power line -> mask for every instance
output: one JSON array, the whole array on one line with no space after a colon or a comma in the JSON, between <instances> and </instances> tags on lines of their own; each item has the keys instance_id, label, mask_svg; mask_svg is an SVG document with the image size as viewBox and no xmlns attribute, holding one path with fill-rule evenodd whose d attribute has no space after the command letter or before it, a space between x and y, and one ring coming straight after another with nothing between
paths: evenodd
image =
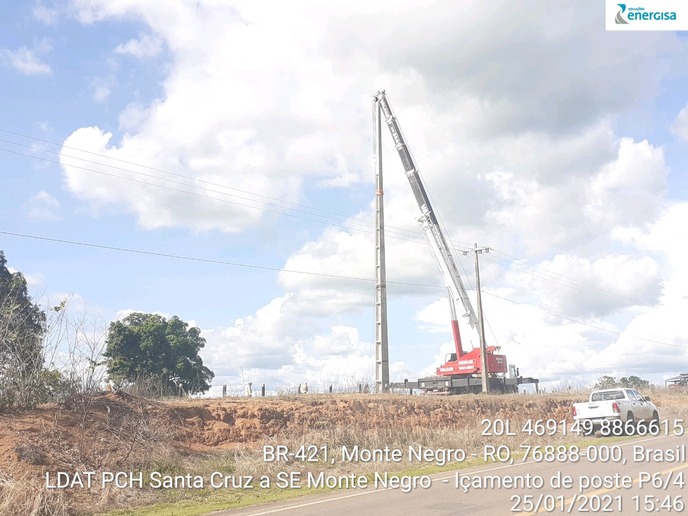
<instances>
[{"instance_id":1,"label":"power line","mask_svg":"<svg viewBox=\"0 0 688 516\"><path fill-rule=\"evenodd\" d=\"M190 180L199 183L230 190L284 204L300 207L306 207L315 211L319 211L337 216L344 216L334 212L304 205L240 189L223 184L213 182L190 176L185 175L146 165L86 150L31 136L0 128L0 132L11 134L32 140L56 146L60 148L74 150L82 153L116 162L157 172L172 176ZM45 152L52 154L62 155L62 152L51 151L44 149L37 149L28 145L8 140L0 139L0 141L11 144ZM123 167L117 167L103 163L72 156L67 156L75 159L134 173L139 173ZM24 154L27 158L33 156ZM149 177L159 177L149 175Z\"/></svg>"},{"instance_id":2,"label":"power line","mask_svg":"<svg viewBox=\"0 0 688 516\"><path fill-rule=\"evenodd\" d=\"M370 283L374 282L374 278L366 278L350 276L289 269L236 262L217 260L149 251L99 244L89 243L70 240L5 231L0 230L0 234L18 237L71 245L138 254L190 261L200 262L221 265L256 269L324 277L366 282ZM440 286L410 282L388 281L388 283L392 283L400 285L430 288L445 288Z\"/></svg>"},{"instance_id":3,"label":"power line","mask_svg":"<svg viewBox=\"0 0 688 516\"><path fill-rule=\"evenodd\" d=\"M65 146L59 143L0 128L1 132L104 159L192 181L194 184L164 178L123 167L68 155L45 149L39 149L27 144L4 139L0 141L10 144L76 160L169 183L202 191L196 192L94 169L72 163L69 166L82 170L165 190L230 204L316 223L333 224L338 227L353 228L369 234L374 232L373 222L350 217L330 211L259 194L226 185L197 178L69 146ZM494 249L495 254L506 256L514 261L508 262L499 258L485 257L490 261L504 264L528 274L584 292L641 305L638 301L591 286L539 266L524 264L524 260ZM419 245L427 245L426 241L417 233L386 224L386 230L389 237ZM62 165L61 161L7 149L0 150L22 156ZM199 186L199 184L211 186L240 193L250 197L244 197L224 191L210 189ZM472 282L460 259L459 264L470 287ZM248 204L223 197L228 196L250 202L264 203L262 205ZM451 249L456 253L460 252L450 238L449 243ZM218 194L220 198L208 194ZM267 202L252 197L263 199Z\"/></svg>"},{"instance_id":4,"label":"power line","mask_svg":"<svg viewBox=\"0 0 688 516\"><path fill-rule=\"evenodd\" d=\"M4 231L0 230L0 234L11 236L71 245L152 256L229 266L307 275L373 283L375 279L307 271L284 269L275 267L244 263L209 259L134 249L62 239ZM622 336L621 332L597 326L550 312L534 305L527 305L532 306L546 314L570 322L590 327L598 330ZM445 286L409 282L387 281L392 284L446 290ZM629 335L629 337L651 343L684 348L685 346ZM502 299L513 304L520 305L524 304L484 290L482 292L490 296Z\"/></svg>"},{"instance_id":5,"label":"power line","mask_svg":"<svg viewBox=\"0 0 688 516\"><path fill-rule=\"evenodd\" d=\"M509 262L498 257L485 256L487 260L498 263L505 263L512 268L529 275L536 277L540 277L548 281L580 291L599 296L622 301L629 302L635 305L641 305L646 304L636 300L604 290L579 281L565 275L551 271L541 266L528 264L525 260L509 255L498 250L493 249L494 254L506 256L514 260Z\"/></svg>"},{"instance_id":6,"label":"power line","mask_svg":"<svg viewBox=\"0 0 688 516\"><path fill-rule=\"evenodd\" d=\"M110 164L62 154L53 150L39 149L24 143L1 139L2 142L58 156L62 156L88 163L198 190L202 189L203 193L196 192L94 169L74 164L68 165L78 169L179 193L231 204L238 206L291 217L312 222L332 224L333 220L338 227L353 227L368 234L374 232L374 225L370 222L352 218L326 210L250 192L225 185L128 161L30 136L0 128L2 132L120 163L149 170L218 188L229 190L269 201L262 206L243 203L224 198L220 198L207 194L212 193L221 196L229 196L251 202L265 202L251 197L243 197L223 191L204 188L197 185L173 180ZM515 268L526 274L540 277L549 281L595 295L634 303L639 305L643 303L587 285L561 274L550 271L542 267L528 264L524 260L494 249L494 253L511 258L512 262L487 256L488 260ZM402 228L386 225L388 236L420 245L428 245L417 233L413 233ZM62 165L60 161L4 148L0 149L6 152ZM389 282L393 283L436 288L435 286L398 282ZM471 287L470 277L459 259L459 263ZM224 264L260 268L250 264L235 264L227 262ZM455 253L460 252L450 240L450 246ZM152 252L129 250L143 254L157 254ZM64 241L76 245L98 245ZM283 211L288 209L311 217ZM319 275L308 271L292 271L307 274ZM347 276L330 275L334 277L347 279ZM176 256L157 253L161 256L175 257ZM196 259L188 257L176 257L182 259ZM268 209L265 205L271 206L276 209ZM120 248L111 248L115 250L125 250ZM108 246L100 246L108 250ZM283 270L273 268L267 270ZM42 238L28 236L28 238ZM348 278L362 280L362 278Z\"/></svg>"},{"instance_id":7,"label":"power line","mask_svg":"<svg viewBox=\"0 0 688 516\"><path fill-rule=\"evenodd\" d=\"M343 227L344 222L350 226L364 228L369 232L373 231L374 225L369 221L306 205L243 190L223 184L209 181L140 164L64 145L63 148L117 162L192 181L193 184L164 178L153 174L149 174L123 167L66 154L52 150L36 148L27 144L4 139L0 139L1 142L60 157L65 157L85 163L129 173L206 192L264 204L257 206L174 188L156 183L124 176L71 163L67 164L55 159L4 148L0 148L2 151L63 166L70 166L85 171L147 185L181 193L203 197L244 207L321 223L330 223L329 219L335 220L337 226ZM389 232L398 234L397 238L419 243L421 242L416 233L394 226L388 226ZM1 128L0 131L57 146L61 144L9 131ZM288 209L320 218L321 219L311 219L299 216L283 211ZM241 193L243 197L236 194L200 186L205 185ZM264 205L280 208L280 211L266 209Z\"/></svg>"}]
</instances>

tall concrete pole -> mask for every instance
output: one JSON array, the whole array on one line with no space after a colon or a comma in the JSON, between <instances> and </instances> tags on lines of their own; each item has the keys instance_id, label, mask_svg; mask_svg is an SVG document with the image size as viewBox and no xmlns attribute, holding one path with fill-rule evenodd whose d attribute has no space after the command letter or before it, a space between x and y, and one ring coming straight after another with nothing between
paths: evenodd
<instances>
[{"instance_id":1,"label":"tall concrete pole","mask_svg":"<svg viewBox=\"0 0 688 516\"><path fill-rule=\"evenodd\" d=\"M376 393L388 392L389 388L388 328L387 323L386 269L385 257L384 218L382 161L381 126L381 108L379 102L376 98L373 103L375 146L374 147L374 157L376 176L376 246L375 267L376 279L375 298L376 320Z\"/></svg>"},{"instance_id":2,"label":"tall concrete pole","mask_svg":"<svg viewBox=\"0 0 688 516\"><path fill-rule=\"evenodd\" d=\"M477 243L474 246L475 263L476 283L476 290L479 330L481 357L481 369L482 391L487 394L489 391L489 383L487 363L487 359L483 313L481 295L479 268L479 260L478 256L480 253L489 251L489 248L478 248Z\"/></svg>"}]
</instances>

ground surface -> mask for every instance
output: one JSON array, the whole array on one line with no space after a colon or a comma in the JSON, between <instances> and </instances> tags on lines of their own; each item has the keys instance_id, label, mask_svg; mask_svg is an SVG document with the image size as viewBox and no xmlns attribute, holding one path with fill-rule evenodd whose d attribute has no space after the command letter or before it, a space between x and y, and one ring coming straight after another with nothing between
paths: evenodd
<instances>
[{"instance_id":1,"label":"ground surface","mask_svg":"<svg viewBox=\"0 0 688 516\"><path fill-rule=\"evenodd\" d=\"M147 502L146 498L138 494L77 489L55 490L46 488L46 472L55 478L56 472L170 470L179 472L182 464L220 452L255 447L267 441L292 440L307 435L362 442L367 435L381 441L412 437L429 432L444 431L448 436L466 439L477 433L483 418L516 420L551 418L557 420L570 420L570 406L575 401L581 401L581 395L533 395L433 397L390 395L323 395L313 394L280 398L241 398L153 401L118 393L106 393L72 406L47 405L29 412L0 415L0 499L0 514L30 514L32 509L8 504L13 496L21 499L33 497L34 514L41 514L41 507L62 507L63 514L86 513Z\"/></svg>"}]
</instances>

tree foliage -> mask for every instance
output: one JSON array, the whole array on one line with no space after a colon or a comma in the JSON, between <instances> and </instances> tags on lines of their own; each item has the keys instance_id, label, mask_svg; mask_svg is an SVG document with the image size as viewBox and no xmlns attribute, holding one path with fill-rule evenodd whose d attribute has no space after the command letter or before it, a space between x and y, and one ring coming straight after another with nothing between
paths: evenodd
<instances>
[{"instance_id":1,"label":"tree foliage","mask_svg":"<svg viewBox=\"0 0 688 516\"><path fill-rule=\"evenodd\" d=\"M618 383L615 377L605 375L599 378L593 387L594 390L598 390L614 388L618 386Z\"/></svg>"},{"instance_id":2,"label":"tree foliage","mask_svg":"<svg viewBox=\"0 0 688 516\"><path fill-rule=\"evenodd\" d=\"M26 280L20 272L10 273L4 253L0 250L0 407L9 408L28 408L40 402L39 392L43 391L42 371L44 358L43 353L43 339L46 329L46 314L29 298Z\"/></svg>"},{"instance_id":3,"label":"tree foliage","mask_svg":"<svg viewBox=\"0 0 688 516\"><path fill-rule=\"evenodd\" d=\"M619 382L620 386L634 389L639 390L645 390L650 388L650 382L642 379L636 376L631 376L629 377L622 377Z\"/></svg>"},{"instance_id":4,"label":"tree foliage","mask_svg":"<svg viewBox=\"0 0 688 516\"><path fill-rule=\"evenodd\" d=\"M600 377L593 387L593 389L598 390L614 388L620 387L636 389L637 390L647 390L650 386L650 382L633 375L628 377L622 377L619 381L614 377L605 375L605 376Z\"/></svg>"},{"instance_id":5,"label":"tree foliage","mask_svg":"<svg viewBox=\"0 0 688 516\"><path fill-rule=\"evenodd\" d=\"M198 354L205 344L205 339L200 336L201 330L195 327L189 328L187 323L174 316L168 320L157 314L133 313L122 320L110 324L104 356L107 360L107 370L111 379L118 383L133 383L152 380L160 386L163 393L178 393L180 389L187 393L206 392L210 387L210 382L215 375L204 364Z\"/></svg>"}]
</instances>

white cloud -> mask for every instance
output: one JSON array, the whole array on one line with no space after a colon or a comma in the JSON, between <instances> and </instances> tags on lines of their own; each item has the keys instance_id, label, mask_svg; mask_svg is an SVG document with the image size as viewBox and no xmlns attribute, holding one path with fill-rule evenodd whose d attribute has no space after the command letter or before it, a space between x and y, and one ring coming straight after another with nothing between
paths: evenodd
<instances>
[{"instance_id":1,"label":"white cloud","mask_svg":"<svg viewBox=\"0 0 688 516\"><path fill-rule=\"evenodd\" d=\"M276 4L269 10L250 2L202 4L74 0L74 14L82 23L130 19L146 23L145 36L119 44L114 51L144 58L166 48L170 57L161 97L145 105L134 99L120 115L121 136L96 127L77 129L65 142L62 159L68 191L96 206L128 209L145 229L178 228L240 232L282 221L271 212L283 212L304 198L305 189L348 189L363 181L372 187L370 97L378 87L387 87L437 211L456 246L489 245L497 251L484 260L484 289L520 304L494 298L484 301L497 339L525 374L551 379L602 373L616 363L631 368L665 367L668 352L641 364L637 337L652 336L651 324L666 323L684 307L682 298L669 296L682 288L677 234L682 232L678 208L669 208L666 200L668 169L661 143L626 137L615 116L652 102L670 68L662 65L683 54L686 44L673 34L625 34L609 40L599 29L599 12L561 2L544 11L534 2L496 12L486 4L461 5L370 2ZM290 253L277 280L285 292L251 315L241 314L233 326L210 331L206 359L226 375L247 374L292 382L307 376L365 375L373 350L359 336L352 321L372 303L373 252L372 207L368 205L338 229L326 229ZM389 295L428 295L425 285L442 284L437 267L414 226L418 210L395 151L385 133L385 186ZM440 332L447 311L442 289L429 291L439 299L422 310L415 321ZM683 336L670 325L662 340L680 344ZM398 374L418 373L419 364L395 364ZM94 159L67 146L102 155L99 164L82 162ZM675 129L682 136L686 108L678 116ZM512 254L529 259L516 267ZM550 23L552 9L557 11L557 27ZM396 16L379 21L394 6ZM308 271L314 275L292 274L289 270Z\"/></svg>"},{"instance_id":2,"label":"white cloud","mask_svg":"<svg viewBox=\"0 0 688 516\"><path fill-rule=\"evenodd\" d=\"M60 17L60 12L58 9L50 7L46 5L39 1L37 1L32 8L32 15L34 19L46 25L53 25L57 22Z\"/></svg>"},{"instance_id":3,"label":"white cloud","mask_svg":"<svg viewBox=\"0 0 688 516\"><path fill-rule=\"evenodd\" d=\"M112 91L112 80L107 78L97 78L92 80L92 85L93 97L94 101L98 103L102 103L106 101L110 96Z\"/></svg>"},{"instance_id":4,"label":"white cloud","mask_svg":"<svg viewBox=\"0 0 688 516\"><path fill-rule=\"evenodd\" d=\"M48 40L44 39L35 43L32 49L25 46L20 47L16 50L12 50L5 48L0 48L0 63L5 63L24 75L50 75L52 71L51 67L40 59L39 54L44 54L51 51L52 46Z\"/></svg>"},{"instance_id":5,"label":"white cloud","mask_svg":"<svg viewBox=\"0 0 688 516\"><path fill-rule=\"evenodd\" d=\"M45 285L45 276L41 273L32 274L28 273L23 273L25 280L26 278L28 289L35 289ZM10 272L16 272L15 270Z\"/></svg>"},{"instance_id":6,"label":"white cloud","mask_svg":"<svg viewBox=\"0 0 688 516\"><path fill-rule=\"evenodd\" d=\"M655 318L670 329L662 295L682 282L665 264L667 255L680 258L685 251L674 248L682 241L674 236L681 231L682 217L677 207L666 214L664 195L667 170L661 151L644 142L621 139L616 146L617 155L604 152L607 162L602 161L581 180L579 197L567 200L568 177L562 185L546 185L533 178L519 200L528 209L528 199L536 198L532 209L542 210L537 215L522 217L519 210L504 211L504 218L496 224L491 216L483 229L494 237L509 234L512 240L532 239L533 247L546 256L534 266L516 262L504 271L496 265L504 261L503 252L483 256L485 301L493 341L503 346L509 360L519 366L522 374L553 381L569 376L595 378L615 367L625 367L626 374L645 373L670 366L671 354L682 340L669 336L670 345L651 361L633 345L613 361L616 347L657 337L649 326L640 326L636 319ZM372 262L372 235L366 232L329 230L294 254L288 262L287 268L357 276ZM360 311L370 307L370 297L356 298L346 291L352 286L333 278L290 276L282 273L282 284L295 292L294 302L314 301L303 312L330 318L354 311L358 301ZM426 248L413 241L388 239L388 274L394 271L398 279L440 285L440 275ZM420 362L406 368L404 375L434 374L434 369L453 348L450 341L447 302L442 292L436 291L438 300L420 310L416 317L422 331L447 333L448 337L429 367L420 369ZM571 210L570 220L578 220L590 242L573 241L584 254L578 254L568 239L550 241L550 212ZM413 202L400 202L404 194L397 190L388 205L395 221L410 230L417 210ZM608 201L610 211L599 210L601 220L594 219L582 199ZM461 324L465 344L476 341L475 331ZM547 208L538 205L537 199L554 193L556 202L550 201ZM427 294L427 290L407 286L404 293ZM550 147L552 163L562 163ZM566 235L567 226L563 222L557 230ZM602 318L617 314L608 323ZM349 299L349 305L341 304L341 298ZM638 205L645 216L637 217ZM396 186L408 188L404 180ZM372 219L371 213L359 217ZM630 231L633 237L621 238ZM515 300L516 305L500 298ZM610 252L615 248L625 252Z\"/></svg>"},{"instance_id":7,"label":"white cloud","mask_svg":"<svg viewBox=\"0 0 688 516\"><path fill-rule=\"evenodd\" d=\"M145 310L135 309L127 308L129 309L121 309L116 312L114 320L116 321L120 321L124 319L130 315L134 313L142 313L158 315L166 319L170 319L171 315L167 313L159 311L149 311ZM190 327L194 327L196 325L191 321L186 321Z\"/></svg>"},{"instance_id":8,"label":"white cloud","mask_svg":"<svg viewBox=\"0 0 688 516\"><path fill-rule=\"evenodd\" d=\"M77 293L59 292L50 292L46 297L43 305L49 308L58 306L64 302L66 308L71 315L76 318L82 318L85 320L86 316L92 316L102 312L101 308L93 305L81 295ZM83 314L82 316L78 316L77 314Z\"/></svg>"},{"instance_id":9,"label":"white cloud","mask_svg":"<svg viewBox=\"0 0 688 516\"><path fill-rule=\"evenodd\" d=\"M35 289L44 285L45 277L42 273L25 273L10 266L6 268L12 274L21 273L26 281L28 288Z\"/></svg>"},{"instance_id":10,"label":"white cloud","mask_svg":"<svg viewBox=\"0 0 688 516\"><path fill-rule=\"evenodd\" d=\"M665 164L662 150L652 146L647 141L635 142L628 138L623 138L620 142L618 158L593 179L588 197L589 201L587 207L592 223L604 223L616 226L642 226L654 220L663 201L663 196L667 188L666 181L669 172Z\"/></svg>"},{"instance_id":11,"label":"white cloud","mask_svg":"<svg viewBox=\"0 0 688 516\"><path fill-rule=\"evenodd\" d=\"M531 136L506 139L492 160L494 170L484 174L484 180L490 187L482 208L486 220L494 230L499 231L501 241L514 241L509 235L518 235L520 247L528 253L548 253L553 247L592 253L607 243L598 241L616 226L643 226L653 221L662 206L668 172L662 150L653 146L646 141L636 142L626 137L613 142L608 125L592 127L588 133L566 140L552 141L548 136Z\"/></svg>"},{"instance_id":12,"label":"white cloud","mask_svg":"<svg viewBox=\"0 0 688 516\"><path fill-rule=\"evenodd\" d=\"M669 207L649 228L632 232L623 231L623 238L643 253L650 251L657 256L657 262L644 256L628 262L627 257L610 255L592 263L582 258L555 257L552 264L540 264L543 268L548 265L549 274L566 273L566 278L555 276L556 283L577 279L570 290L559 296L552 294L550 299L563 306L550 308L565 310L567 302L584 306L575 297L590 297L588 303L614 303L623 315L617 323L578 315L579 323L548 314L541 305L507 303L504 298L514 298L514 292L507 290L493 291L483 297L491 328L510 361L520 364L522 373L550 380L584 373L590 378L614 372L623 375L634 374L642 376L675 373L688 358L688 332L678 323L688 307L685 286L688 282L685 265L688 255L688 241L677 237L688 216L688 203L683 202ZM573 287L586 285L604 290L604 294L583 291L578 293ZM645 299L645 306L639 307L625 297ZM543 288L534 290L535 297L547 296L547 291ZM649 288L652 294L648 297L640 292ZM616 300L615 295L625 296Z\"/></svg>"},{"instance_id":13,"label":"white cloud","mask_svg":"<svg viewBox=\"0 0 688 516\"><path fill-rule=\"evenodd\" d=\"M424 307L417 312L416 319L419 322L420 330L437 333L446 333L449 328L450 315L448 299L438 299L438 300ZM464 310L458 309L462 312Z\"/></svg>"},{"instance_id":14,"label":"white cloud","mask_svg":"<svg viewBox=\"0 0 688 516\"><path fill-rule=\"evenodd\" d=\"M134 132L143 126L150 115L147 107L136 102L133 102L126 106L126 108L119 114L119 125L122 130L128 132Z\"/></svg>"},{"instance_id":15,"label":"white cloud","mask_svg":"<svg viewBox=\"0 0 688 516\"><path fill-rule=\"evenodd\" d=\"M115 47L115 53L119 54L130 55L139 59L154 57L160 53L162 49L162 43L160 39L150 35L151 34L143 34L137 39L132 39Z\"/></svg>"},{"instance_id":16,"label":"white cloud","mask_svg":"<svg viewBox=\"0 0 688 516\"><path fill-rule=\"evenodd\" d=\"M456 194L454 188L443 188L457 173L472 196L462 192L457 214L465 221L485 213L483 203L491 192L482 175L497 172L491 158L495 152L508 159L505 165L533 157L539 173L524 176L556 188L572 174L598 164L611 150L598 136L610 126L600 123L624 103L653 91L655 81L667 73L656 65L652 54L677 52L675 37L664 35L641 35L646 41L633 63L620 57L627 47L626 42L601 40L591 12L582 14L564 3L558 11L563 20L575 17L577 30L543 31L548 14L534 5L528 23L505 23L489 9L475 5L467 18L465 6L442 5L440 9L421 8L413 3L396 5L397 15L381 28L377 17L390 6L383 3L329 3L260 9L248 2L220 3L192 8L180 2L165 3L72 1L76 18L91 24L106 19L139 18L149 25L150 33L117 46L118 52L131 51L142 55L162 41L169 49L172 57L162 99L129 112L136 122L121 125L132 132L108 150L111 156L205 180L214 180L269 197L280 191L282 200L300 201L303 182L317 177L320 188L347 187L370 178L367 105L375 83L384 81L396 87L400 101L412 104L403 117L418 153L426 147L438 157L425 164L438 166L443 177L436 191ZM254 201L228 205L213 191L205 200L154 188L145 192L150 211L121 193L132 185L111 183L111 202L122 203L138 216L141 225L148 228L181 226L204 230L214 228L232 232L252 227L264 218L265 203ZM500 134L526 129L521 137L486 142L476 128L495 125ZM560 199L557 192L542 191L541 208L551 211ZM413 34L420 25L433 27L432 37L398 38L398 34ZM528 72L524 63L538 70L552 69L571 80ZM82 148L90 143L74 134L71 143ZM67 167L68 183L83 172ZM87 191L72 187L73 193L94 201ZM580 46L581 32L592 38L589 46ZM551 221L569 225L565 214ZM481 19L479 32L469 20ZM180 207L179 215L169 209L170 203ZM640 66L644 81L634 79ZM550 130L551 137L541 137L541 130ZM165 214L156 221L151 211ZM467 156L458 168L453 162ZM560 52L542 52L546 46ZM155 152L141 151L156 146Z\"/></svg>"},{"instance_id":17,"label":"white cloud","mask_svg":"<svg viewBox=\"0 0 688 516\"><path fill-rule=\"evenodd\" d=\"M678 114L671 130L682 139L685 141L688 141L688 103Z\"/></svg>"},{"instance_id":18,"label":"white cloud","mask_svg":"<svg viewBox=\"0 0 688 516\"><path fill-rule=\"evenodd\" d=\"M458 98L464 101L464 109L451 111L467 131L502 134L520 130L556 134L571 134L588 126L600 117L626 108L630 104L653 95L667 68L656 56L678 55L682 43L672 34L627 34L612 41L599 28L601 14L593 9L564 2L549 3L547 10L537 1L520 2L518 11L505 6L496 10L492 4L473 3L469 6L459 3L436 2L431 5L412 2L397 4L394 18L381 25L377 11L389 10L389 4L377 2L334 23L329 28L329 42L340 59L354 59L367 47L387 68L413 70L425 79L431 98L424 101L442 103L452 109L451 101ZM631 59L628 53L629 43L637 50ZM557 12L556 29L551 22L553 10ZM482 112L480 117L473 116L476 110Z\"/></svg>"},{"instance_id":19,"label":"white cloud","mask_svg":"<svg viewBox=\"0 0 688 516\"><path fill-rule=\"evenodd\" d=\"M348 107L367 96L336 76L327 57L318 52L321 31L300 30L304 22L313 23L313 15L293 9L268 14L243 4L241 14L233 8L195 9L176 2L161 8L151 4L75 2L81 20L91 22L110 16L139 16L148 21L153 35L170 49L172 61L164 85L164 97L136 111L136 122L132 124L125 115L123 127L135 130L107 149L89 147L93 142L77 130L69 139L70 146L98 152L105 150L109 156L195 178L197 196L179 195L163 188L134 186L137 195L131 195L132 183L108 181L109 196L95 196L81 186L85 172L65 164L68 188L74 193L93 202L122 204L138 216L141 226L149 228L181 226L202 230L217 229L233 232L253 226L263 218L265 209L285 211L284 201L300 201L303 180L307 177L323 178L325 184L349 185L360 180L362 158L366 162L367 137L350 129L359 115ZM233 189L203 186L200 181L229 185ZM146 197L145 204L132 199ZM96 177L89 184L99 183Z\"/></svg>"},{"instance_id":20,"label":"white cloud","mask_svg":"<svg viewBox=\"0 0 688 516\"><path fill-rule=\"evenodd\" d=\"M232 188L216 187L218 183L226 183L221 174L212 172L188 179L175 177L175 173L189 174L187 165L180 163L173 150L154 140L128 140L121 148L110 144L112 134L94 127L79 129L67 139L60 158L65 171L67 188L97 206L122 204L138 216L139 222L146 229L182 226L200 230L219 228L229 232L238 231L258 219L267 202L254 188L269 194L273 191L267 177L249 172L235 178ZM287 197L297 184L290 177L275 180ZM187 162L203 168L210 166L191 151ZM239 163L244 159L241 154L232 156L231 162ZM94 153L103 156L94 164ZM75 149L88 149L86 154ZM161 165L168 173L160 172ZM211 158L216 166L218 159Z\"/></svg>"},{"instance_id":21,"label":"white cloud","mask_svg":"<svg viewBox=\"0 0 688 516\"><path fill-rule=\"evenodd\" d=\"M344 313L357 309L370 300L373 284L373 271L370 261L373 255L372 242L364 235L329 229L319 240L309 242L289 258L279 276L280 285L290 292L295 292L293 309L300 311L304 315L318 315ZM287 271L306 271L313 275L295 274ZM342 282L342 275L353 279Z\"/></svg>"},{"instance_id":22,"label":"white cloud","mask_svg":"<svg viewBox=\"0 0 688 516\"><path fill-rule=\"evenodd\" d=\"M622 255L608 255L592 261L581 256L558 255L537 265L542 269L542 273L534 274L519 269L516 274L521 282L519 294L524 296L526 290L540 301L543 307L553 312L571 317L602 317L635 306L650 306L656 303L661 293L662 283L661 269L658 263L650 257L633 257Z\"/></svg>"},{"instance_id":23,"label":"white cloud","mask_svg":"<svg viewBox=\"0 0 688 516\"><path fill-rule=\"evenodd\" d=\"M55 197L44 191L40 191L39 193L31 197L26 203L27 214L29 218L38 220L51 221L61 220L62 218L59 212L61 207L61 205Z\"/></svg>"},{"instance_id":24,"label":"white cloud","mask_svg":"<svg viewBox=\"0 0 688 516\"><path fill-rule=\"evenodd\" d=\"M503 198L518 199L518 206L509 211L497 204L489 207L481 229L497 241L529 241L543 258L534 267L516 263L505 270L496 265L504 261L503 253L485 254L482 261L489 341L501 345L510 362L519 366L522 374L552 382L568 376L595 378L615 367L626 367L630 374L654 370L671 362L667 349L650 362L632 348L612 361L617 344L652 337L653 332L634 323L639 314L664 312L661 297L667 286L680 284L664 268L665 253L681 256L664 242L649 239L668 224L656 217L663 212L665 183L668 172L661 151L644 142L621 139L614 144L607 139L597 159L585 158L596 166L572 177L560 174L560 181L538 177L538 172L530 169L531 179L523 179L518 167L504 159L502 168L515 170L494 187ZM387 219L398 224L388 241L388 278L418 284L441 284L441 278L426 246L401 231L412 231L417 210L402 173L390 180ZM372 262L373 234L360 226L351 230L327 230L290 257L284 268L344 276L364 277ZM281 286L293 292L291 313L334 321L370 308L372 290L364 283L348 282L332 277L294 275L281 272ZM430 357L399 368L403 377L431 374L452 349L446 297L441 290L429 291L439 298L419 311L416 317L420 330L447 334L447 339L427 367ZM581 144L575 141L559 142L559 149L553 149L545 139L539 143L548 150L538 158L555 166L576 166L576 161L569 154ZM465 346L477 343L476 331L461 322ZM587 240L571 239L566 231L575 220ZM412 295L428 294L428 290L410 284L396 289ZM623 228L636 228L635 241L620 239ZM459 226L450 232L462 239L471 226ZM442 201L451 196L449 181L438 197ZM600 201L596 212L589 207L603 199L611 208L605 212ZM372 208L354 220L372 220ZM442 213L457 218L450 202ZM536 138L531 136L528 145L536 152ZM548 219L563 211L564 217L556 222ZM579 180L578 193L571 193L574 181ZM514 185L522 185L522 191L515 195ZM671 218L679 228L679 214ZM612 253L612 248L624 249L624 253ZM611 323L601 319L615 314ZM644 216L636 216L639 205ZM524 145L513 141L506 146Z\"/></svg>"},{"instance_id":25,"label":"white cloud","mask_svg":"<svg viewBox=\"0 0 688 516\"><path fill-rule=\"evenodd\" d=\"M276 369L291 362L292 357L299 342L298 330L289 327L283 305L288 302L289 296L284 296L273 300L257 311L255 315L235 320L234 326L210 332L205 337L215 346L207 346L207 353L213 353L209 358L210 362L219 366L221 375L226 368L232 370L238 367L247 368L262 367L268 369Z\"/></svg>"},{"instance_id":26,"label":"white cloud","mask_svg":"<svg viewBox=\"0 0 688 516\"><path fill-rule=\"evenodd\" d=\"M663 258L662 263L662 269L666 279L663 285L664 300L672 300L679 301L686 298L685 286L688 282L688 269L684 266L688 261L688 240L680 237L684 234L685 222L688 218L688 202L683 201L671 205L665 208L660 217L648 228L644 230L624 228L615 233L615 237L621 241L634 245L643 252L649 252L660 253Z\"/></svg>"},{"instance_id":27,"label":"white cloud","mask_svg":"<svg viewBox=\"0 0 688 516\"><path fill-rule=\"evenodd\" d=\"M242 377L244 382L253 381L255 385L262 383L274 385L293 385L307 381L310 385L323 387L332 384L342 384L354 379L370 378L372 365L370 353L371 345L361 341L356 327L337 325L327 329L303 322L300 316L289 308L294 299L288 295L274 299L250 316L239 319L230 327L203 331L203 335L208 341L202 353L205 364L219 376L226 377L235 382Z\"/></svg>"}]
</instances>

